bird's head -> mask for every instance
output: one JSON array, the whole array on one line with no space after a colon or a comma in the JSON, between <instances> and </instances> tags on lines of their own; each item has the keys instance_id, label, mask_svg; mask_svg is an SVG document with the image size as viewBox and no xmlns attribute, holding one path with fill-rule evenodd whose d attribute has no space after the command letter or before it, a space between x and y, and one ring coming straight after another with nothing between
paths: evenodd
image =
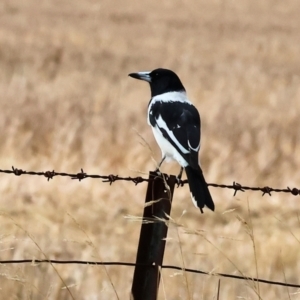
<instances>
[{"instance_id":1,"label":"bird's head","mask_svg":"<svg viewBox=\"0 0 300 300\"><path fill-rule=\"evenodd\" d=\"M142 80L149 82L151 91L151 97L152 97L165 93L170 92L174 92L185 91L185 89L179 78L176 73L170 70L161 68L159 68L152 71L140 72L134 73L130 73L129 76L137 79Z\"/></svg>"}]
</instances>

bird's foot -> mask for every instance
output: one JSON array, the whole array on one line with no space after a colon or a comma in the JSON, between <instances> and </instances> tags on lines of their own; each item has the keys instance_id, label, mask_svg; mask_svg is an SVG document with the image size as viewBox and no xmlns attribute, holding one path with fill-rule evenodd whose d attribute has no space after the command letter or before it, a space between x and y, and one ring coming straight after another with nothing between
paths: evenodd
<instances>
[{"instance_id":1,"label":"bird's foot","mask_svg":"<svg viewBox=\"0 0 300 300\"><path fill-rule=\"evenodd\" d=\"M181 186L182 187L184 185L182 179L181 181L181 177L180 179L177 175L176 178L177 183L176 181L177 184L177 188L179 188Z\"/></svg>"},{"instance_id":2,"label":"bird's foot","mask_svg":"<svg viewBox=\"0 0 300 300\"><path fill-rule=\"evenodd\" d=\"M179 186L183 186L183 181L181 180L182 176L182 173L183 169L181 169L180 172L176 177L177 185L177 189Z\"/></svg>"}]
</instances>

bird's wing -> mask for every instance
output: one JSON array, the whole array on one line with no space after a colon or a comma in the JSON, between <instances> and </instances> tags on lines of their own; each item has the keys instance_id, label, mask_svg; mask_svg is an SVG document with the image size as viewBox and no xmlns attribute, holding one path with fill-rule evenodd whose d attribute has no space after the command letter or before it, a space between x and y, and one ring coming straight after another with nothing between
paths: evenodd
<instances>
[{"instance_id":1,"label":"bird's wing","mask_svg":"<svg viewBox=\"0 0 300 300\"><path fill-rule=\"evenodd\" d=\"M200 128L201 126L199 113L195 107L188 102L175 102L169 101L167 102L157 101L150 107L149 114L149 121L152 126L158 128L162 134L176 149L193 168L198 168L198 153L200 146Z\"/></svg>"}]
</instances>

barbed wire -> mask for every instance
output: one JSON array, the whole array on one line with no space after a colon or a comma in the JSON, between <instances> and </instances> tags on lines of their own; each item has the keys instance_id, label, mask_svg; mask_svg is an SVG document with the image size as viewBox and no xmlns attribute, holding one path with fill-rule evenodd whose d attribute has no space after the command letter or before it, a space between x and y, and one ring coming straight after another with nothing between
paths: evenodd
<instances>
[{"instance_id":1,"label":"barbed wire","mask_svg":"<svg viewBox=\"0 0 300 300\"><path fill-rule=\"evenodd\" d=\"M0 173L11 174L17 176L25 175L38 176L42 176L46 177L48 181L53 178L59 176L65 177L69 177L74 180L82 181L82 180L87 178L102 179L102 181L110 184L111 185L116 181L127 181L132 182L136 185L144 182L148 182L154 179L144 178L140 176L134 177L124 177L117 175L110 174L108 175L88 174L83 171L83 169L78 173L56 172L54 170L50 171L27 171L22 169L16 168L13 165L11 170L4 170L0 169ZM258 191L262 192L262 197L267 193L270 197L272 192L278 192L289 193L295 196L300 195L300 189L296 188L292 188L288 187L284 189L274 188L268 186L262 187L256 187L244 186L234 181L232 185L218 184L212 183L208 183L208 186L219 188L234 189L234 197L238 191L244 192L247 190ZM179 179L178 182L178 187L183 186L188 183L188 181ZM164 176L170 176L165 174L164 174ZM161 176L158 173L157 176Z\"/></svg>"},{"instance_id":2,"label":"barbed wire","mask_svg":"<svg viewBox=\"0 0 300 300\"><path fill-rule=\"evenodd\" d=\"M88 174L83 171L83 169L78 173L57 172L53 171L28 171L13 167L11 170L4 170L0 169L0 173L9 174L17 176L26 175L46 177L48 181L58 176L69 177L72 179L81 181L87 178L102 179L102 181L110 184L111 185L116 181L127 181L132 182L136 185L144 182L148 182L159 176L169 176L169 175L157 173L158 174L150 173L154 177L146 178L140 176L136 177L124 177L112 174L108 175ZM272 285L276 285L296 288L300 288L300 284L295 284L284 282L267 280L263 279L244 276L234 275L223 273L214 273L188 268L183 268L171 265L162 265L161 269L171 269L185 272L230 278L238 280L249 280ZM102 262L92 261L70 260L49 260L45 259L39 260L24 259L20 260L0 260L0 264L19 264L28 263L37 264L41 263L60 264L86 264L84 265L130 266L134 267L138 264L125 262ZM234 181L232 185L217 184L213 183L208 183L208 186L219 188L234 189L234 196L239 191L244 192L247 190L258 191L262 192L262 195L268 194L270 197L272 192L279 192L290 193L295 196L300 195L300 190L297 188L293 188L279 189L266 186L264 187L254 187L244 186ZM178 180L178 186L183 186L189 182L186 180ZM148 266L150 265L143 264L143 266ZM155 264L150 266L155 267Z\"/></svg>"},{"instance_id":3,"label":"barbed wire","mask_svg":"<svg viewBox=\"0 0 300 300\"><path fill-rule=\"evenodd\" d=\"M33 259L35 260L29 259L24 259L22 260L0 260L0 264L22 264L26 263L37 264L41 263L58 264L69 264L90 265L94 265L117 266L129 266L134 267L139 266L152 267L156 267L155 264L150 265L144 264L139 264L127 262L104 262L92 261L70 260L61 260ZM185 272L205 275L214 276L224 277L239 280L247 280L273 285L283 286L287 287L300 288L300 284L294 284L285 282L277 281L266 280L264 279L245 276L234 275L225 273L214 273L188 268L182 268L177 266L171 265L162 265L161 268L164 269L171 269Z\"/></svg>"}]
</instances>

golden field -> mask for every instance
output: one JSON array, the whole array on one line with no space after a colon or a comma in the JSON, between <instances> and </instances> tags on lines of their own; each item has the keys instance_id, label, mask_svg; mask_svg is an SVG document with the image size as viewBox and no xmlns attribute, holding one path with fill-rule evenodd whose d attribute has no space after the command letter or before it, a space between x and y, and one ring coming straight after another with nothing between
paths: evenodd
<instances>
[{"instance_id":1,"label":"golden field","mask_svg":"<svg viewBox=\"0 0 300 300\"><path fill-rule=\"evenodd\" d=\"M146 176L160 158L160 152L146 121L146 110L150 95L149 87L144 83L128 78L127 73L163 67L173 69L181 78L190 98L199 109L202 119L202 146L200 160L208 183L230 184L234 181L244 185L300 188L300 100L300 4L298 0L232 1L223 0L157 1L79 1L62 1L13 0L0 3L0 82L1 104L0 169L9 169L13 166L28 170L78 173L81 169L92 174L131 176ZM140 225L129 216L142 216L146 183L136 186L127 182L104 183L95 179L86 179L80 182L59 176L48 182L44 177L0 175L0 222L1 259L67 259L135 262ZM234 197L232 190L210 188L216 207L215 213L205 210L203 216L191 203L188 187L175 189L172 214L175 224L170 225L164 263L216 273L227 273L300 284L300 222L298 209L300 198L281 192L263 196L258 192L240 192ZM72 265L27 265L0 265L0 299L129 299L134 268ZM164 269L158 299L217 299L218 277L188 274ZM221 278L220 299L300 299L298 289ZM178 174L178 164L163 164L163 172Z\"/></svg>"}]
</instances>

